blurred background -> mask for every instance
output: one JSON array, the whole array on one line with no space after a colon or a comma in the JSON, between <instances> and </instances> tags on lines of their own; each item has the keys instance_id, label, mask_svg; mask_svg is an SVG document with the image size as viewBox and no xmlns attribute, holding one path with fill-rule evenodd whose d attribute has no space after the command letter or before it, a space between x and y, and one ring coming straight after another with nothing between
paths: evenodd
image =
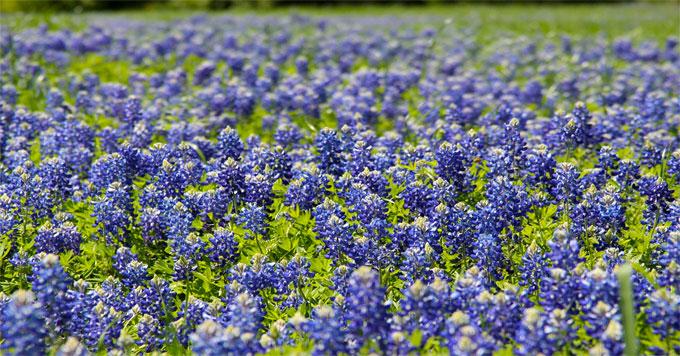
<instances>
[{"instance_id":1,"label":"blurred background","mask_svg":"<svg viewBox=\"0 0 680 356\"><path fill-rule=\"evenodd\" d=\"M312 7L357 6L365 5L378 6L417 6L459 4L515 4L519 3L544 4L577 4L649 2L649 0L607 0L603 1L583 0L467 0L380 0L367 1L346 0L0 0L0 11L7 12L27 11L31 12L38 11L63 11L68 12L146 9L151 10L187 9L192 10L249 9L274 9L279 8L307 6ZM673 2L677 4L677 0L661 1L662 2Z\"/></svg>"}]
</instances>

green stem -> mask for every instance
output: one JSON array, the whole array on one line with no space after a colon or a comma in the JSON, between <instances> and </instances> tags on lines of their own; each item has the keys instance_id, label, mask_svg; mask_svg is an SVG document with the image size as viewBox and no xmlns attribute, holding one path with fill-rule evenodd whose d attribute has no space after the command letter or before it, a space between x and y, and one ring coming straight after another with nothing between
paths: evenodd
<instances>
[{"instance_id":1,"label":"green stem","mask_svg":"<svg viewBox=\"0 0 680 356\"><path fill-rule=\"evenodd\" d=\"M259 234L254 234L254 238L257 246L260 252L260 253L264 255L264 252L259 240L258 235Z\"/></svg>"},{"instance_id":2,"label":"green stem","mask_svg":"<svg viewBox=\"0 0 680 356\"><path fill-rule=\"evenodd\" d=\"M635 315L633 303L632 281L631 280L633 270L630 264L622 265L617 273L620 289L620 306L623 319L624 338L625 344L624 354L627 356L634 356L638 354L638 342L635 327Z\"/></svg>"},{"instance_id":3,"label":"green stem","mask_svg":"<svg viewBox=\"0 0 680 356\"><path fill-rule=\"evenodd\" d=\"M308 298L307 297L304 293L302 283L303 282L301 277L298 277L298 291L303 300L303 303L306 304L311 305Z\"/></svg>"},{"instance_id":4,"label":"green stem","mask_svg":"<svg viewBox=\"0 0 680 356\"><path fill-rule=\"evenodd\" d=\"M185 292L186 293L185 300L185 311L188 310L190 301L191 291L191 281L189 278L187 281L186 279Z\"/></svg>"}]
</instances>

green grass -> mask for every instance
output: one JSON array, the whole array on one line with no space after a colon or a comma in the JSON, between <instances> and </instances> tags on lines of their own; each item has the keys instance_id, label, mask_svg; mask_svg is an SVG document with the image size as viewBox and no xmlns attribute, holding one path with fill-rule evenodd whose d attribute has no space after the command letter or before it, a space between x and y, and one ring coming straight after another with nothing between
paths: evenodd
<instances>
[{"instance_id":1,"label":"green grass","mask_svg":"<svg viewBox=\"0 0 680 356\"><path fill-rule=\"evenodd\" d=\"M476 29L480 36L495 36L504 31L514 34L556 36L566 34L576 36L599 35L605 38L628 36L634 39L651 39L662 40L669 36L677 36L680 25L680 6L677 2L647 4L603 5L478 5L411 7L390 6L380 7L371 6L307 7L275 9L255 11L247 9L238 9L206 13L210 16L234 15L277 16L295 14L314 16L425 16L452 20L452 26ZM78 29L94 17L103 16L117 16L141 21L178 19L207 12L162 9L156 10L77 14L57 13L2 13L1 22L14 30L46 23L51 27L66 27ZM434 26L442 24L435 19L430 22Z\"/></svg>"}]
</instances>

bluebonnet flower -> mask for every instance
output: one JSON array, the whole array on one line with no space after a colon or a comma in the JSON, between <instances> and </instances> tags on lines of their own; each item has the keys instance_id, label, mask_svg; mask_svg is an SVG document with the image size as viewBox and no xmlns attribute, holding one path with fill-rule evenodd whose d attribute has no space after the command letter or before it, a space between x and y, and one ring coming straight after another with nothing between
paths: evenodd
<instances>
[{"instance_id":1,"label":"bluebonnet flower","mask_svg":"<svg viewBox=\"0 0 680 356\"><path fill-rule=\"evenodd\" d=\"M225 159L230 158L238 161L244 149L244 145L239 136L237 131L230 127L225 127L219 134L218 139L217 150L219 155Z\"/></svg>"},{"instance_id":2,"label":"bluebonnet flower","mask_svg":"<svg viewBox=\"0 0 680 356\"><path fill-rule=\"evenodd\" d=\"M266 236L267 232L268 225L267 218L267 214L264 208L257 205L253 203L247 203L243 208L238 218L238 223L243 225L244 228L257 235Z\"/></svg>"},{"instance_id":3,"label":"bluebonnet flower","mask_svg":"<svg viewBox=\"0 0 680 356\"><path fill-rule=\"evenodd\" d=\"M480 234L474 244L474 248L472 257L477 261L477 266L488 276L493 279L500 279L502 275L501 274L505 259L501 247L502 247L499 238L489 234Z\"/></svg>"},{"instance_id":4,"label":"bluebonnet flower","mask_svg":"<svg viewBox=\"0 0 680 356\"><path fill-rule=\"evenodd\" d=\"M675 177L675 182L680 182L680 148L679 150L675 150L671 155L667 163L668 167L668 173L673 176Z\"/></svg>"},{"instance_id":5,"label":"bluebonnet flower","mask_svg":"<svg viewBox=\"0 0 680 356\"><path fill-rule=\"evenodd\" d=\"M575 308L578 295L578 289L576 289L578 276L573 276L572 273L558 267L554 267L547 270L543 278L540 283L540 295L541 304L546 310L561 309L570 309Z\"/></svg>"},{"instance_id":6,"label":"bluebonnet flower","mask_svg":"<svg viewBox=\"0 0 680 356\"><path fill-rule=\"evenodd\" d=\"M142 191L139 197L139 202L141 207L152 207L156 208L160 206L166 196L162 190L156 188L156 184L151 183L146 185Z\"/></svg>"},{"instance_id":7,"label":"bluebonnet flower","mask_svg":"<svg viewBox=\"0 0 680 356\"><path fill-rule=\"evenodd\" d=\"M315 140L315 144L318 154L318 158L319 162L318 167L323 171L331 175L339 176L342 172L343 167L341 154L342 152L341 142L336 132L328 128L324 128L318 132Z\"/></svg>"},{"instance_id":8,"label":"bluebonnet flower","mask_svg":"<svg viewBox=\"0 0 680 356\"><path fill-rule=\"evenodd\" d=\"M548 260L534 240L529 246L522 258L522 263L519 269L520 274L519 285L525 287L527 294L532 295L538 292L540 282L542 279L547 269Z\"/></svg>"},{"instance_id":9,"label":"bluebonnet flower","mask_svg":"<svg viewBox=\"0 0 680 356\"><path fill-rule=\"evenodd\" d=\"M403 259L399 267L404 280L410 283L419 279L429 282L434 278L434 272L433 267L438 260L438 256L428 242L422 243L423 242L415 244L402 253Z\"/></svg>"},{"instance_id":10,"label":"bluebonnet flower","mask_svg":"<svg viewBox=\"0 0 680 356\"><path fill-rule=\"evenodd\" d=\"M470 187L470 182L471 178L468 170L472 162L461 144L453 145L447 142L443 142L439 147L435 153L435 157L437 164L435 171L438 175L453 184L457 193L463 193L468 191Z\"/></svg>"},{"instance_id":11,"label":"bluebonnet flower","mask_svg":"<svg viewBox=\"0 0 680 356\"><path fill-rule=\"evenodd\" d=\"M32 290L35 294L37 300L45 311L45 316L52 328L59 334L65 328L69 315L69 306L66 300L68 289L72 282L71 278L64 270L60 263L57 255L50 254L43 257L40 261L35 264L32 279Z\"/></svg>"},{"instance_id":12,"label":"bluebonnet flower","mask_svg":"<svg viewBox=\"0 0 680 356\"><path fill-rule=\"evenodd\" d=\"M583 175L580 179L579 184L581 191L583 191L588 188L592 186L598 189L603 188L607 182L608 178L604 170L597 168L583 170Z\"/></svg>"},{"instance_id":13,"label":"bluebonnet flower","mask_svg":"<svg viewBox=\"0 0 680 356\"><path fill-rule=\"evenodd\" d=\"M657 259L659 266L660 274L657 278L657 282L660 286L667 287L673 287L680 290L680 283L680 263L678 262L680 259L680 231L676 231L669 232L664 241L661 242L661 251L658 255Z\"/></svg>"},{"instance_id":14,"label":"bluebonnet flower","mask_svg":"<svg viewBox=\"0 0 680 356\"><path fill-rule=\"evenodd\" d=\"M170 288L169 282L155 275L148 283L148 286L139 286L132 290L127 297L127 305L132 306L137 305L140 309L141 313L150 315L159 320L163 320L165 316L171 314L175 307L173 300L175 294Z\"/></svg>"},{"instance_id":15,"label":"bluebonnet flower","mask_svg":"<svg viewBox=\"0 0 680 356\"><path fill-rule=\"evenodd\" d=\"M286 185L292 177L292 157L280 146L275 146L272 150L264 150L263 158L265 174L274 181L280 179Z\"/></svg>"},{"instance_id":16,"label":"bluebonnet flower","mask_svg":"<svg viewBox=\"0 0 680 356\"><path fill-rule=\"evenodd\" d=\"M291 325L282 319L278 319L272 323L266 333L261 336L259 342L262 348L266 350L271 350L282 346L293 345L294 341L292 335ZM294 322L299 326L295 329L301 328L303 320L299 322ZM292 320L295 316L291 318Z\"/></svg>"},{"instance_id":17,"label":"bluebonnet flower","mask_svg":"<svg viewBox=\"0 0 680 356\"><path fill-rule=\"evenodd\" d=\"M99 231L106 239L107 243L111 244L115 241L123 241L128 231L128 228L132 221L131 213L132 211L132 204L130 196L128 192L128 187L118 182L114 182L109 185L103 197L94 203L94 211L93 215L96 219L95 226L99 226Z\"/></svg>"},{"instance_id":18,"label":"bluebonnet flower","mask_svg":"<svg viewBox=\"0 0 680 356\"><path fill-rule=\"evenodd\" d=\"M664 152L663 148L657 145L650 141L646 141L642 147L641 155L640 159L640 163L650 168L662 163Z\"/></svg>"},{"instance_id":19,"label":"bluebonnet flower","mask_svg":"<svg viewBox=\"0 0 680 356\"><path fill-rule=\"evenodd\" d=\"M232 203L240 202L245 196L246 189L245 174L238 162L229 156L226 161L213 170L209 171L207 176L207 180L212 183L216 183L225 190L226 195Z\"/></svg>"},{"instance_id":20,"label":"bluebonnet flower","mask_svg":"<svg viewBox=\"0 0 680 356\"><path fill-rule=\"evenodd\" d=\"M304 137L297 126L292 123L285 123L279 125L279 126L274 134L274 138L278 144L285 148L293 146L302 140Z\"/></svg>"},{"instance_id":21,"label":"bluebonnet flower","mask_svg":"<svg viewBox=\"0 0 680 356\"><path fill-rule=\"evenodd\" d=\"M96 103L94 99L87 91L82 90L77 93L75 104L76 109L80 112L86 113L90 113L96 108Z\"/></svg>"},{"instance_id":22,"label":"bluebonnet flower","mask_svg":"<svg viewBox=\"0 0 680 356\"><path fill-rule=\"evenodd\" d=\"M11 300L3 309L2 320L0 323L0 334L5 342L0 345L0 349L11 354L19 355L26 354L32 355L45 354L47 351L47 340L48 334L45 325L45 315L40 304L35 301L33 293L29 291L19 290L13 294Z\"/></svg>"},{"instance_id":23,"label":"bluebonnet flower","mask_svg":"<svg viewBox=\"0 0 680 356\"><path fill-rule=\"evenodd\" d=\"M224 228L217 228L213 233L213 237L209 237L210 245L206 252L212 262L216 263L221 268L227 267L228 265L237 261L238 253L238 244L232 231Z\"/></svg>"},{"instance_id":24,"label":"bluebonnet flower","mask_svg":"<svg viewBox=\"0 0 680 356\"><path fill-rule=\"evenodd\" d=\"M509 175L513 174L518 167L524 162L526 150L526 141L520 134L520 122L518 118L513 118L504 126L504 133L501 137L501 147L508 155L512 163L510 169Z\"/></svg>"},{"instance_id":25,"label":"bluebonnet flower","mask_svg":"<svg viewBox=\"0 0 680 356\"><path fill-rule=\"evenodd\" d=\"M673 335L680 329L680 298L678 294L664 288L660 288L649 296L650 304L645 313L647 317L647 322L651 327L653 333L659 335L662 340L672 342ZM671 352L670 349L665 351Z\"/></svg>"},{"instance_id":26,"label":"bluebonnet flower","mask_svg":"<svg viewBox=\"0 0 680 356\"><path fill-rule=\"evenodd\" d=\"M166 235L169 241L176 242L181 242L191 233L194 217L189 209L181 202L171 198L169 199L165 198L161 205L162 221L162 228Z\"/></svg>"},{"instance_id":27,"label":"bluebonnet flower","mask_svg":"<svg viewBox=\"0 0 680 356\"><path fill-rule=\"evenodd\" d=\"M86 356L89 354L87 349L76 337L70 336L63 345L60 346L56 353L57 356Z\"/></svg>"},{"instance_id":28,"label":"bluebonnet flower","mask_svg":"<svg viewBox=\"0 0 680 356\"><path fill-rule=\"evenodd\" d=\"M130 306L126 299L127 297L123 291L124 286L122 284L119 280L111 276L110 276L102 282L94 291L97 295L97 300L92 307L99 301L103 301L107 306L111 306L120 311L124 310ZM85 284L80 286L84 288Z\"/></svg>"},{"instance_id":29,"label":"bluebonnet flower","mask_svg":"<svg viewBox=\"0 0 680 356\"><path fill-rule=\"evenodd\" d=\"M505 215L502 210L495 205L491 204L488 200L481 200L475 205L476 210L471 213L472 216L471 221L474 231L478 234L487 234L500 235L507 226L507 222L503 218Z\"/></svg>"},{"instance_id":30,"label":"bluebonnet flower","mask_svg":"<svg viewBox=\"0 0 680 356\"><path fill-rule=\"evenodd\" d=\"M326 256L334 261L343 255L347 255L353 246L352 227L342 219L344 215L337 204L328 199L314 210L314 214L316 221L313 231L316 232L318 239L324 242L327 251Z\"/></svg>"},{"instance_id":31,"label":"bluebonnet flower","mask_svg":"<svg viewBox=\"0 0 680 356\"><path fill-rule=\"evenodd\" d=\"M585 104L581 102L577 102L571 114L567 114L563 119L565 122L561 128L561 141L568 146L574 147L577 146L588 146L594 140L591 121L592 117Z\"/></svg>"},{"instance_id":32,"label":"bluebonnet flower","mask_svg":"<svg viewBox=\"0 0 680 356\"><path fill-rule=\"evenodd\" d=\"M486 278L483 273L478 267L474 266L465 271L463 276L459 277L456 281L450 297L450 302L453 307L453 310L473 310L471 307L473 304L476 297L485 290Z\"/></svg>"},{"instance_id":33,"label":"bluebonnet flower","mask_svg":"<svg viewBox=\"0 0 680 356\"><path fill-rule=\"evenodd\" d=\"M173 278L176 280L190 280L194 271L197 267L197 263L203 258L206 248L206 244L197 234L192 232L186 238L181 240L177 239L172 241L171 246L174 253L175 262Z\"/></svg>"},{"instance_id":34,"label":"bluebonnet flower","mask_svg":"<svg viewBox=\"0 0 680 356\"><path fill-rule=\"evenodd\" d=\"M349 167L349 171L353 174L358 174L364 170L364 169L368 169L372 166L371 161L371 152L373 149L366 141L360 140L353 145L350 153L351 159L348 163Z\"/></svg>"},{"instance_id":35,"label":"bluebonnet flower","mask_svg":"<svg viewBox=\"0 0 680 356\"><path fill-rule=\"evenodd\" d=\"M211 320L206 320L198 326L195 332L190 335L191 347L191 351L198 355L213 356L228 354L254 354L258 352L260 348L254 333L242 332L238 327L232 326L228 326L225 328Z\"/></svg>"},{"instance_id":36,"label":"bluebonnet flower","mask_svg":"<svg viewBox=\"0 0 680 356\"><path fill-rule=\"evenodd\" d=\"M555 232L552 240L547 243L551 250L546 254L551 263L551 267L546 267L545 274L540 287L540 296L543 301L542 305L547 309L555 307L564 308L572 307L575 300L577 291L576 284L581 276L576 275L580 270L575 267L584 260L580 256L580 248L577 242L570 233L562 228L558 228Z\"/></svg>"},{"instance_id":37,"label":"bluebonnet flower","mask_svg":"<svg viewBox=\"0 0 680 356\"><path fill-rule=\"evenodd\" d=\"M285 203L291 205L297 205L303 210L310 210L314 207L319 204L321 198L324 196L328 182L328 179L323 175L320 172L316 166L310 166L299 174L289 183L287 192L285 198Z\"/></svg>"},{"instance_id":38,"label":"bluebonnet flower","mask_svg":"<svg viewBox=\"0 0 680 356\"><path fill-rule=\"evenodd\" d=\"M253 293L256 293L263 289L270 288L274 288L279 293L283 293L288 290L288 285L292 282L283 275L283 268L279 263L269 262L267 256L258 253L254 255L251 261L251 266L240 263L236 264L230 271L230 280L237 281Z\"/></svg>"},{"instance_id":39,"label":"bluebonnet flower","mask_svg":"<svg viewBox=\"0 0 680 356\"><path fill-rule=\"evenodd\" d=\"M47 187L40 176L34 175L28 185L26 200L25 204L31 213L31 217L36 220L47 217L49 214L55 207L58 203L57 197L52 190Z\"/></svg>"},{"instance_id":40,"label":"bluebonnet flower","mask_svg":"<svg viewBox=\"0 0 680 356\"><path fill-rule=\"evenodd\" d=\"M241 116L250 116L253 112L255 107L256 101L253 92L244 87L239 87L235 93L234 108L235 113Z\"/></svg>"},{"instance_id":41,"label":"bluebonnet flower","mask_svg":"<svg viewBox=\"0 0 680 356\"><path fill-rule=\"evenodd\" d=\"M117 153L103 155L94 162L90 170L89 176L90 180L94 185L97 190L102 190L108 188L113 182L120 182L126 185L130 180L127 170L127 163L124 157Z\"/></svg>"},{"instance_id":42,"label":"bluebonnet flower","mask_svg":"<svg viewBox=\"0 0 680 356\"><path fill-rule=\"evenodd\" d=\"M4 293L0 292L0 315L2 315L3 314L5 309L10 302L11 299Z\"/></svg>"},{"instance_id":43,"label":"bluebonnet flower","mask_svg":"<svg viewBox=\"0 0 680 356\"><path fill-rule=\"evenodd\" d=\"M264 315L261 299L259 296L254 296L247 292L243 292L234 297L228 305L227 305L223 315L220 319L222 325L236 327L243 333L252 333L254 336L258 331L261 325Z\"/></svg>"},{"instance_id":44,"label":"bluebonnet flower","mask_svg":"<svg viewBox=\"0 0 680 356\"><path fill-rule=\"evenodd\" d=\"M636 103L640 112L640 119L647 121L654 121L663 120L665 117L667 109L664 99L658 92L654 92L656 93L651 93L640 98L638 103Z\"/></svg>"},{"instance_id":45,"label":"bluebonnet flower","mask_svg":"<svg viewBox=\"0 0 680 356\"><path fill-rule=\"evenodd\" d=\"M632 187L635 182L640 178L640 168L637 162L630 160L624 159L619 162L619 166L615 173L615 178L618 184L624 188Z\"/></svg>"},{"instance_id":46,"label":"bluebonnet flower","mask_svg":"<svg viewBox=\"0 0 680 356\"><path fill-rule=\"evenodd\" d=\"M54 109L62 105L64 98L61 92L56 88L51 88L48 93L46 99L46 104L47 108L48 108Z\"/></svg>"},{"instance_id":47,"label":"bluebonnet flower","mask_svg":"<svg viewBox=\"0 0 680 356\"><path fill-rule=\"evenodd\" d=\"M523 100L528 103L532 103L540 105L542 101L543 97L543 88L540 82L534 80L527 83L523 92L522 95Z\"/></svg>"},{"instance_id":48,"label":"bluebonnet flower","mask_svg":"<svg viewBox=\"0 0 680 356\"><path fill-rule=\"evenodd\" d=\"M387 308L384 303L385 293L384 289L380 284L378 273L366 266L362 266L352 273L348 282L347 294L344 299L347 306L348 333L353 340L353 345L357 350L370 342L376 342L378 347L383 350L388 337L387 312Z\"/></svg>"},{"instance_id":49,"label":"bluebonnet flower","mask_svg":"<svg viewBox=\"0 0 680 356\"><path fill-rule=\"evenodd\" d=\"M193 85L201 85L205 83L213 73L215 71L216 67L215 63L211 61L205 61L199 65L196 69L194 73L193 80Z\"/></svg>"},{"instance_id":50,"label":"bluebonnet flower","mask_svg":"<svg viewBox=\"0 0 680 356\"><path fill-rule=\"evenodd\" d=\"M177 332L177 336L182 345L187 345L189 340L189 334L195 331L196 327L205 320L207 316L210 316L210 306L205 302L190 295L188 303L184 302L178 311L178 319L172 323L173 326Z\"/></svg>"},{"instance_id":51,"label":"bluebonnet flower","mask_svg":"<svg viewBox=\"0 0 680 356\"><path fill-rule=\"evenodd\" d=\"M525 308L523 295L513 286L506 288L494 295L487 291L482 291L476 298L471 308L470 313L479 321L481 329L486 331L489 335L496 343L501 342L505 343L512 339L521 322L523 312Z\"/></svg>"},{"instance_id":52,"label":"bluebonnet flower","mask_svg":"<svg viewBox=\"0 0 680 356\"><path fill-rule=\"evenodd\" d=\"M477 227L475 225L473 220L474 216L469 207L465 203L461 202L451 207L444 204L440 204L433 210L433 222L440 232L447 247L455 252L462 251L466 254L471 251L472 245L474 238L473 234Z\"/></svg>"},{"instance_id":53,"label":"bluebonnet flower","mask_svg":"<svg viewBox=\"0 0 680 356\"><path fill-rule=\"evenodd\" d=\"M484 354L494 353L496 347L491 339L481 331L479 327L471 322L470 317L462 311L458 310L449 317L446 324L445 339L446 344L450 353L463 355Z\"/></svg>"},{"instance_id":54,"label":"bluebonnet flower","mask_svg":"<svg viewBox=\"0 0 680 356\"><path fill-rule=\"evenodd\" d=\"M407 334L403 332L399 331L395 331L390 333L387 345L387 351L391 353L403 355L413 353L416 349L409 339Z\"/></svg>"},{"instance_id":55,"label":"bluebonnet flower","mask_svg":"<svg viewBox=\"0 0 680 356\"><path fill-rule=\"evenodd\" d=\"M513 165L514 162L507 152L501 148L495 147L490 149L486 157L486 164L489 169L487 176L491 178L496 177L502 175L510 175L514 174L514 170Z\"/></svg>"},{"instance_id":56,"label":"bluebonnet flower","mask_svg":"<svg viewBox=\"0 0 680 356\"><path fill-rule=\"evenodd\" d=\"M423 333L423 338L421 342L424 346L428 339L440 335L444 329L446 318L445 316L450 312L450 306L447 302L449 295L449 287L446 282L437 277L432 283L427 285L417 280L409 287L404 290L404 296L400 302L401 310L399 314L403 319L404 329L408 334L412 333L417 329Z\"/></svg>"},{"instance_id":57,"label":"bluebonnet flower","mask_svg":"<svg viewBox=\"0 0 680 356\"><path fill-rule=\"evenodd\" d=\"M310 339L314 341L314 346L313 355L337 354L350 351L347 342L347 333L342 324L338 319L335 311L332 307L323 305L315 308L312 314L312 318L303 324L303 328L308 334Z\"/></svg>"},{"instance_id":58,"label":"bluebonnet flower","mask_svg":"<svg viewBox=\"0 0 680 356\"><path fill-rule=\"evenodd\" d=\"M124 142L123 146L124 145L128 145L132 148L141 148L149 146L152 142L152 129L148 123L144 121L140 121L135 124L131 131L129 142Z\"/></svg>"},{"instance_id":59,"label":"bluebonnet flower","mask_svg":"<svg viewBox=\"0 0 680 356\"><path fill-rule=\"evenodd\" d=\"M673 191L669 189L668 184L659 177L652 175L644 175L637 183L639 188L640 194L646 197L646 208L643 212L644 222L650 226L655 226L659 221L660 215L666 213L669 208L668 202L673 201Z\"/></svg>"},{"instance_id":60,"label":"bluebonnet flower","mask_svg":"<svg viewBox=\"0 0 680 356\"><path fill-rule=\"evenodd\" d=\"M140 225L142 232L142 236L144 240L147 244L152 244L157 241L161 240L164 237L163 232L163 227L162 223L163 219L161 215L161 210L151 207L146 207L142 212L140 216Z\"/></svg>"},{"instance_id":61,"label":"bluebonnet flower","mask_svg":"<svg viewBox=\"0 0 680 356\"><path fill-rule=\"evenodd\" d=\"M616 320L611 320L607 326L605 331L599 339L599 343L589 350L589 354L594 356L603 355L619 355L624 353L623 333L623 329L620 323Z\"/></svg>"},{"instance_id":62,"label":"bluebonnet flower","mask_svg":"<svg viewBox=\"0 0 680 356\"><path fill-rule=\"evenodd\" d=\"M9 260L10 264L17 268L21 268L28 267L35 260L35 256L29 255L27 251L23 250L18 250L20 251L15 252Z\"/></svg>"},{"instance_id":63,"label":"bluebonnet flower","mask_svg":"<svg viewBox=\"0 0 680 356\"><path fill-rule=\"evenodd\" d=\"M161 165L161 169L157 173L158 186L169 196L182 196L182 195L188 186L198 183L203 173L203 169L200 162L196 160L171 160L164 159Z\"/></svg>"},{"instance_id":64,"label":"bluebonnet flower","mask_svg":"<svg viewBox=\"0 0 680 356\"><path fill-rule=\"evenodd\" d=\"M137 325L137 332L139 339L138 344L141 346L146 346L145 350L149 352L160 349L164 345L163 331L160 322L150 315L142 315Z\"/></svg>"},{"instance_id":65,"label":"bluebonnet flower","mask_svg":"<svg viewBox=\"0 0 680 356\"><path fill-rule=\"evenodd\" d=\"M595 339L601 338L605 332L610 322L615 321L615 317L618 313L618 308L615 306L611 306L603 301L598 301L596 305L593 306L583 315L582 319L586 324L585 328L589 336L593 337Z\"/></svg>"},{"instance_id":66,"label":"bluebonnet flower","mask_svg":"<svg viewBox=\"0 0 680 356\"><path fill-rule=\"evenodd\" d=\"M88 319L92 316L91 312L101 296L97 293L105 294L104 289L92 290L87 290L91 288L90 284L81 279L73 283L73 289L68 290L67 294L65 299L69 306L70 310L69 318L67 320L67 324L66 329L68 333L77 337L81 340L84 340Z\"/></svg>"},{"instance_id":67,"label":"bluebonnet flower","mask_svg":"<svg viewBox=\"0 0 680 356\"><path fill-rule=\"evenodd\" d=\"M348 281L352 271L345 265L340 265L335 268L333 272L333 276L331 278L332 286L329 288L340 295L346 295L347 291Z\"/></svg>"},{"instance_id":68,"label":"bluebonnet flower","mask_svg":"<svg viewBox=\"0 0 680 356\"><path fill-rule=\"evenodd\" d=\"M368 234L372 236L380 236L384 234L384 228L386 228L386 217L387 205L384 200L375 194L363 194L353 190L348 198L348 205L351 205L350 210L356 213L360 223L365 229L369 230ZM372 231L371 227L375 227L375 231Z\"/></svg>"},{"instance_id":69,"label":"bluebonnet flower","mask_svg":"<svg viewBox=\"0 0 680 356\"><path fill-rule=\"evenodd\" d=\"M530 206L530 202L524 186L514 184L504 176L499 176L492 180L487 186L487 190L486 195L489 205L493 208L497 215L496 219L502 221L504 227L511 227L517 228L521 218L529 211ZM486 231L480 228L480 232L487 233L500 233L500 231Z\"/></svg>"},{"instance_id":70,"label":"bluebonnet flower","mask_svg":"<svg viewBox=\"0 0 680 356\"><path fill-rule=\"evenodd\" d=\"M272 191L273 181L263 174L259 174L257 175L246 175L245 180L245 189L246 187L245 202L265 207L270 205L272 201Z\"/></svg>"},{"instance_id":71,"label":"bluebonnet flower","mask_svg":"<svg viewBox=\"0 0 680 356\"><path fill-rule=\"evenodd\" d=\"M306 58L304 57L299 57L295 59L295 64L298 74L305 76L308 72L308 62Z\"/></svg>"},{"instance_id":72,"label":"bluebonnet flower","mask_svg":"<svg viewBox=\"0 0 680 356\"><path fill-rule=\"evenodd\" d=\"M68 168L65 161L58 157L43 160L36 174L42 178L42 183L45 188L55 191L57 195L63 198L68 191L69 186L68 173Z\"/></svg>"},{"instance_id":73,"label":"bluebonnet flower","mask_svg":"<svg viewBox=\"0 0 680 356\"><path fill-rule=\"evenodd\" d=\"M568 269L572 269L579 263L584 260L579 256L580 252L580 248L578 242L573 234L567 229L566 224L562 224L554 231L552 239L548 243L550 250L547 255L551 260L554 266L562 267Z\"/></svg>"},{"instance_id":74,"label":"bluebonnet flower","mask_svg":"<svg viewBox=\"0 0 680 356\"><path fill-rule=\"evenodd\" d=\"M352 243L349 247L347 254L353 265L371 265L380 267L390 259L390 253L384 246L380 245L380 242L377 237L370 234L365 235L361 234L353 237Z\"/></svg>"},{"instance_id":75,"label":"bluebonnet flower","mask_svg":"<svg viewBox=\"0 0 680 356\"><path fill-rule=\"evenodd\" d=\"M55 227L52 223L48 221L40 227L35 238L35 244L37 252L54 253L59 253L68 251L72 251L77 255L80 251L80 245L82 240L82 236L73 223L69 221L61 223Z\"/></svg>"},{"instance_id":76,"label":"bluebonnet flower","mask_svg":"<svg viewBox=\"0 0 680 356\"><path fill-rule=\"evenodd\" d=\"M282 272L282 277L286 280L291 281L295 287L300 287L306 284L306 280L313 277L314 273L310 271L311 264L307 258L300 255L296 254L285 266Z\"/></svg>"},{"instance_id":77,"label":"bluebonnet flower","mask_svg":"<svg viewBox=\"0 0 680 356\"><path fill-rule=\"evenodd\" d=\"M670 204L668 213L664 216L663 220L670 222L670 229L674 231L680 231L680 199L677 199Z\"/></svg>"},{"instance_id":78,"label":"bluebonnet flower","mask_svg":"<svg viewBox=\"0 0 680 356\"><path fill-rule=\"evenodd\" d=\"M549 312L545 312L541 311L537 308L530 308L525 310L521 325L517 330L515 337L518 346L512 351L519 355L533 355L538 353L547 354L553 354L567 345L575 338L575 328L572 321L566 311L559 309L555 309Z\"/></svg>"},{"instance_id":79,"label":"bluebonnet flower","mask_svg":"<svg viewBox=\"0 0 680 356\"><path fill-rule=\"evenodd\" d=\"M173 253L177 256L181 256L191 260L196 261L193 259L200 259L204 255L206 247L206 243L194 232L187 234L186 238L173 240L171 245Z\"/></svg>"},{"instance_id":80,"label":"bluebonnet flower","mask_svg":"<svg viewBox=\"0 0 680 356\"><path fill-rule=\"evenodd\" d=\"M434 190L419 180L415 180L408 184L403 191L399 192L399 198L403 199L405 208L419 215L428 215L429 211L436 206L437 202L434 198Z\"/></svg>"},{"instance_id":81,"label":"bluebonnet flower","mask_svg":"<svg viewBox=\"0 0 680 356\"><path fill-rule=\"evenodd\" d=\"M86 328L85 343L91 348L95 348L101 345L108 350L112 348L120 335L123 325L123 314L112 307L107 307L103 302L99 302L91 311L93 315L89 319Z\"/></svg>"},{"instance_id":82,"label":"bluebonnet flower","mask_svg":"<svg viewBox=\"0 0 680 356\"><path fill-rule=\"evenodd\" d=\"M125 247L119 247L113 257L113 266L121 275L123 284L130 288L134 288L137 286L145 284L149 278L147 265L138 261L137 255L131 252L129 248Z\"/></svg>"},{"instance_id":83,"label":"bluebonnet flower","mask_svg":"<svg viewBox=\"0 0 680 356\"><path fill-rule=\"evenodd\" d=\"M13 105L15 105L17 100L18 94L18 93L15 87L11 84L4 84L0 89L0 98L7 103Z\"/></svg>"},{"instance_id":84,"label":"bluebonnet flower","mask_svg":"<svg viewBox=\"0 0 680 356\"><path fill-rule=\"evenodd\" d=\"M121 120L130 128L134 127L137 122L141 119L142 105L141 101L138 97L134 96L129 96L125 101L122 115Z\"/></svg>"},{"instance_id":85,"label":"bluebonnet flower","mask_svg":"<svg viewBox=\"0 0 680 356\"><path fill-rule=\"evenodd\" d=\"M559 163L556 167L551 185L551 194L558 200L565 203L573 203L580 197L581 193L579 185L579 176L580 174L577 168L573 165L569 163Z\"/></svg>"}]
</instances>

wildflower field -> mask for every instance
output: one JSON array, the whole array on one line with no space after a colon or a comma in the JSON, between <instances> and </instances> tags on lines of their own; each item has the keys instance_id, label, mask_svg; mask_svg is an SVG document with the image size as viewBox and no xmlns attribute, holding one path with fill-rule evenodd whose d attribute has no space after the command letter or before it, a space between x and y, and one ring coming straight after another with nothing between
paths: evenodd
<instances>
[{"instance_id":1,"label":"wildflower field","mask_svg":"<svg viewBox=\"0 0 680 356\"><path fill-rule=\"evenodd\" d=\"M680 66L678 4L656 6L521 8L515 7L370 10L349 16L339 11L304 13L177 15L168 14L0 15L0 354L65 355L165 353L172 355L324 354L579 355L671 355L680 353Z\"/></svg>"}]
</instances>

